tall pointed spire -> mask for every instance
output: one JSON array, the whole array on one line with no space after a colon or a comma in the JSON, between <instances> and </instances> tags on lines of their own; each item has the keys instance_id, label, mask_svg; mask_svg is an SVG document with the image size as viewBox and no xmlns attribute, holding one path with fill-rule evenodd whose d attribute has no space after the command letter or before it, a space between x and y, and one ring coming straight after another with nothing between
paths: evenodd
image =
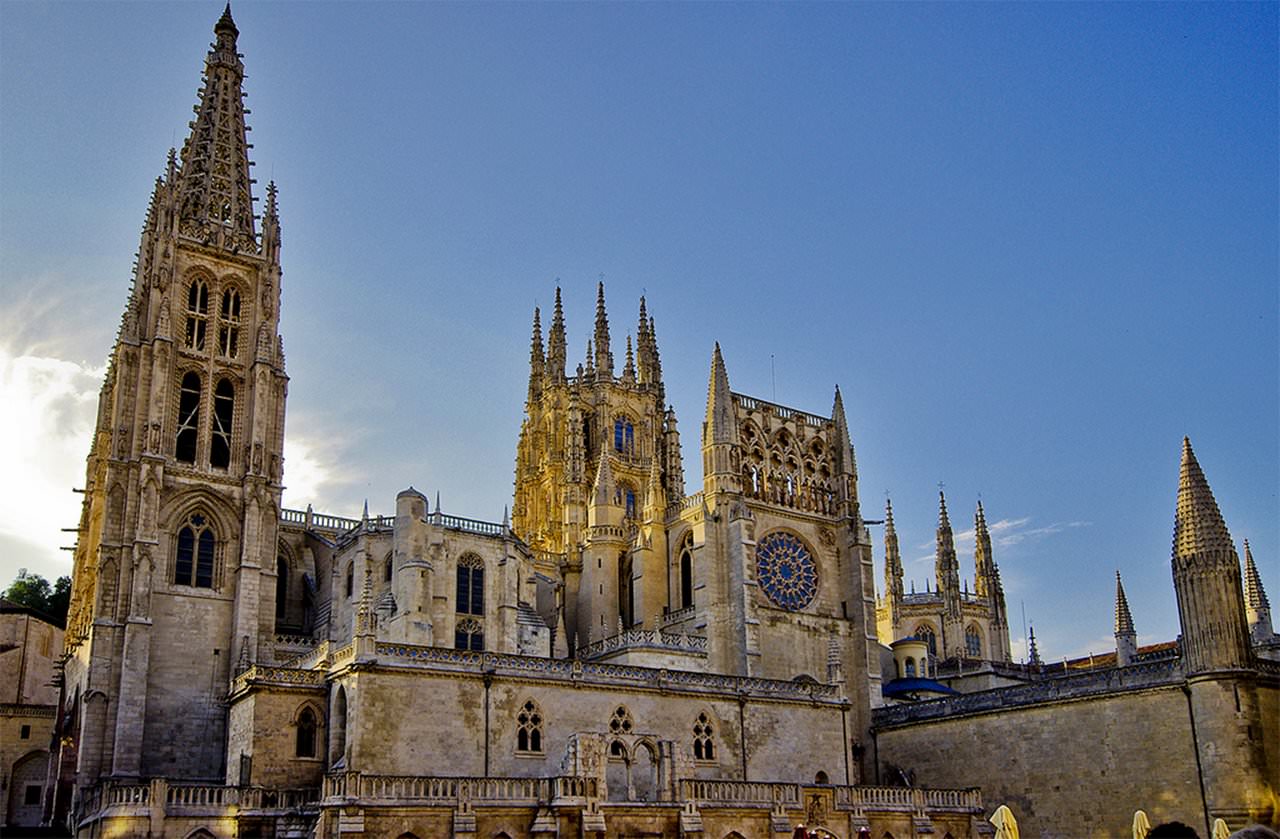
<instances>
[{"instance_id":1,"label":"tall pointed spire","mask_svg":"<svg viewBox=\"0 0 1280 839\"><path fill-rule=\"evenodd\" d=\"M626 339L626 346L624 366L622 377L623 381L634 384L636 381L636 371L634 359L632 339L629 333Z\"/></svg>"},{"instance_id":2,"label":"tall pointed spire","mask_svg":"<svg viewBox=\"0 0 1280 839\"><path fill-rule=\"evenodd\" d=\"M958 560L954 543L954 535L948 515L944 493L939 491L939 522L936 534L935 567L936 586L943 603L942 627L943 633L941 655L946 658L963 656L966 652L964 636Z\"/></svg>"},{"instance_id":3,"label":"tall pointed spire","mask_svg":"<svg viewBox=\"0 0 1280 839\"><path fill-rule=\"evenodd\" d=\"M1261 578L1254 561L1248 539L1243 542L1245 553L1244 596L1246 608L1246 616L1252 641L1256 644L1273 642L1274 633L1268 599L1263 586Z\"/></svg>"},{"instance_id":4,"label":"tall pointed spire","mask_svg":"<svg viewBox=\"0 0 1280 839\"><path fill-rule=\"evenodd\" d=\"M232 250L257 251L248 150L252 147L247 141L242 85L245 70L237 51L238 31L231 16L229 4L214 27L215 40L207 56L199 103L195 107L196 118L191 122L191 132L182 149L178 193L180 233L208 244Z\"/></svg>"},{"instance_id":5,"label":"tall pointed spire","mask_svg":"<svg viewBox=\"0 0 1280 839\"><path fill-rule=\"evenodd\" d=\"M531 404L541 397L542 382L545 374L545 359L543 351L542 333L539 308L535 306L533 317L530 356L530 375L528 389L528 399Z\"/></svg>"},{"instance_id":6,"label":"tall pointed spire","mask_svg":"<svg viewBox=\"0 0 1280 839\"><path fill-rule=\"evenodd\" d=\"M736 416L725 365L718 342L714 348L708 388L706 415L702 433L703 455L704 492L709 497L722 490L741 491L741 476L736 465L735 450L739 442Z\"/></svg>"},{"instance_id":7,"label":"tall pointed spire","mask_svg":"<svg viewBox=\"0 0 1280 839\"><path fill-rule=\"evenodd\" d=\"M726 369L719 343L715 342L709 383L704 444L736 442L737 437L736 419L732 404L732 398Z\"/></svg>"},{"instance_id":8,"label":"tall pointed spire","mask_svg":"<svg viewBox=\"0 0 1280 839\"><path fill-rule=\"evenodd\" d=\"M612 473L609 454L606 452L601 454L593 488L593 494L594 500L597 505L607 506L616 504L616 497L614 491L614 479Z\"/></svg>"},{"instance_id":9,"label":"tall pointed spire","mask_svg":"<svg viewBox=\"0 0 1280 839\"><path fill-rule=\"evenodd\" d=\"M1028 663L1032 665L1040 665L1043 663L1039 652L1034 632L1034 626L1032 625L1029 631L1028 654Z\"/></svg>"},{"instance_id":10,"label":"tall pointed spire","mask_svg":"<svg viewBox=\"0 0 1280 839\"><path fill-rule=\"evenodd\" d=\"M594 334L595 356L595 366L598 377L611 378L613 374L613 359L610 348L610 340L608 320L605 306L604 285L602 280L598 284Z\"/></svg>"},{"instance_id":11,"label":"tall pointed spire","mask_svg":"<svg viewBox=\"0 0 1280 839\"><path fill-rule=\"evenodd\" d=\"M1188 439L1183 442L1172 551L1172 567L1182 633L1182 650L1184 665L1189 675L1207 671L1246 668L1252 660L1238 556L1218 506Z\"/></svg>"},{"instance_id":12,"label":"tall pointed spire","mask_svg":"<svg viewBox=\"0 0 1280 839\"><path fill-rule=\"evenodd\" d=\"M901 561L898 537L894 521L891 500L886 497L884 544L885 548L885 594L890 613L891 632L894 637L887 640L896 640L899 632L900 608L904 598L903 583L903 569Z\"/></svg>"},{"instance_id":13,"label":"tall pointed spire","mask_svg":"<svg viewBox=\"0 0 1280 839\"><path fill-rule=\"evenodd\" d=\"M1135 661L1137 653L1136 633L1128 602L1123 587L1120 574L1117 569L1116 574L1115 618L1114 632L1116 647L1117 665L1122 666L1127 666Z\"/></svg>"},{"instance_id":14,"label":"tall pointed spire","mask_svg":"<svg viewBox=\"0 0 1280 839\"><path fill-rule=\"evenodd\" d=\"M548 335L547 358L546 362L549 374L553 380L563 380L565 376L566 352L566 338L560 287L556 286L552 325Z\"/></svg>"}]
</instances>

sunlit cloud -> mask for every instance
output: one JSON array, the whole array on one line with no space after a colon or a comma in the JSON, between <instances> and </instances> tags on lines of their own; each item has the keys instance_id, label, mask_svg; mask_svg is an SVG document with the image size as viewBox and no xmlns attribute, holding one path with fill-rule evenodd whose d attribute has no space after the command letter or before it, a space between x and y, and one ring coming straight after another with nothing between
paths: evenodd
<instances>
[{"instance_id":1,"label":"sunlit cloud","mask_svg":"<svg viewBox=\"0 0 1280 839\"><path fill-rule=\"evenodd\" d=\"M70 490L83 486L85 461L94 428L98 393L106 368L50 356L17 351L10 346L0 346L0 472L6 479L0 482L0 534L21 545L16 556L8 551L0 559L0 577L6 585L22 565L47 577L68 573L70 556L58 548L73 543L75 534L62 533L61 528L74 527L79 521L81 497Z\"/></svg>"}]
</instances>

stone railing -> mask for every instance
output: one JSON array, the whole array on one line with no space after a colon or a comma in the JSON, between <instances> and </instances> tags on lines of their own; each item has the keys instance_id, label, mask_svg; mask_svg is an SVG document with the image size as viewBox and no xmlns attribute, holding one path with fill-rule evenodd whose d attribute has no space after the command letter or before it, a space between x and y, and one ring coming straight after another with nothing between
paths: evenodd
<instances>
[{"instance_id":1,"label":"stone railing","mask_svg":"<svg viewBox=\"0 0 1280 839\"><path fill-rule=\"evenodd\" d=\"M589 660L610 653L635 649L659 650L690 654L706 657L708 641L706 637L671 633L667 633L660 630L630 629L588 645L583 650L583 656Z\"/></svg>"},{"instance_id":2,"label":"stone railing","mask_svg":"<svg viewBox=\"0 0 1280 839\"><path fill-rule=\"evenodd\" d=\"M57 710L57 705L45 705L0 703L0 716L43 717L52 718L56 716Z\"/></svg>"},{"instance_id":3,"label":"stone railing","mask_svg":"<svg viewBox=\"0 0 1280 839\"><path fill-rule=\"evenodd\" d=\"M982 810L981 792L977 788L963 789L928 789L911 787L840 786L835 788L835 808L840 809L857 809L877 811L944 811L980 814Z\"/></svg>"},{"instance_id":4,"label":"stone railing","mask_svg":"<svg viewBox=\"0 0 1280 839\"><path fill-rule=\"evenodd\" d=\"M285 647L303 650L308 650L316 646L318 642L314 637L307 635L301 635L277 633L274 637L274 644L278 647Z\"/></svg>"},{"instance_id":5,"label":"stone railing","mask_svg":"<svg viewBox=\"0 0 1280 839\"><path fill-rule=\"evenodd\" d=\"M597 779L568 776L526 778L369 775L356 772L326 775L323 795L327 800L356 798L363 801L455 804L463 802L497 805L533 805L599 797Z\"/></svg>"},{"instance_id":6,"label":"stone railing","mask_svg":"<svg viewBox=\"0 0 1280 839\"><path fill-rule=\"evenodd\" d=\"M285 685L319 686L324 684L326 674L322 671L279 666L251 665L248 669L237 675L233 681L231 693L238 693L246 688L252 683L268 683Z\"/></svg>"},{"instance_id":7,"label":"stone railing","mask_svg":"<svg viewBox=\"0 0 1280 839\"><path fill-rule=\"evenodd\" d=\"M510 535L510 528L503 524L448 515L437 511L426 516L425 521L429 524L448 529L481 535L502 537Z\"/></svg>"},{"instance_id":8,"label":"stone railing","mask_svg":"<svg viewBox=\"0 0 1280 839\"><path fill-rule=\"evenodd\" d=\"M696 609L693 605L678 610L672 611L662 615L661 622L663 626L668 626L684 622L696 616Z\"/></svg>"},{"instance_id":9,"label":"stone railing","mask_svg":"<svg viewBox=\"0 0 1280 839\"><path fill-rule=\"evenodd\" d=\"M668 506L666 513L667 518L678 517L682 512L702 505L705 497L703 491L700 491L674 502Z\"/></svg>"},{"instance_id":10,"label":"stone railing","mask_svg":"<svg viewBox=\"0 0 1280 839\"><path fill-rule=\"evenodd\" d=\"M355 648L354 644L349 644L333 652L330 659L332 668L346 665L355 659Z\"/></svg>"},{"instance_id":11,"label":"stone railing","mask_svg":"<svg viewBox=\"0 0 1280 839\"><path fill-rule=\"evenodd\" d=\"M758 411L771 414L783 420L793 419L801 424L821 428L831 420L813 414L756 398L733 392L733 397L743 409L750 411Z\"/></svg>"},{"instance_id":12,"label":"stone railing","mask_svg":"<svg viewBox=\"0 0 1280 839\"><path fill-rule=\"evenodd\" d=\"M1072 699L1106 693L1161 687L1180 683L1184 677L1180 660L1166 659L1127 666L1085 671L1059 677L972 693L954 695L932 700L873 709L873 728L883 728L927 720Z\"/></svg>"},{"instance_id":13,"label":"stone railing","mask_svg":"<svg viewBox=\"0 0 1280 839\"><path fill-rule=\"evenodd\" d=\"M658 689L683 689L692 692L792 700L840 702L840 695L836 685L745 677L680 670L671 670L601 662L543 658L500 653L463 651L449 648L378 642L375 647L375 654L381 663L406 664L473 674L477 677L489 670L499 677L534 678L538 680ZM341 652L333 656L335 665Z\"/></svg>"},{"instance_id":14,"label":"stone railing","mask_svg":"<svg viewBox=\"0 0 1280 839\"><path fill-rule=\"evenodd\" d=\"M684 779L680 781L680 800L695 802L699 805L741 806L762 805L773 807L796 808L801 805L800 785L791 783L751 782L741 781Z\"/></svg>"},{"instance_id":15,"label":"stone railing","mask_svg":"<svg viewBox=\"0 0 1280 839\"><path fill-rule=\"evenodd\" d=\"M172 784L158 779L143 783L121 783L108 781L84 791L77 805L77 823L118 815L147 816L155 806L167 814L182 815L215 816L231 815L241 811L274 812L318 807L320 790L314 788L284 789L257 787L238 787L210 784Z\"/></svg>"}]
</instances>

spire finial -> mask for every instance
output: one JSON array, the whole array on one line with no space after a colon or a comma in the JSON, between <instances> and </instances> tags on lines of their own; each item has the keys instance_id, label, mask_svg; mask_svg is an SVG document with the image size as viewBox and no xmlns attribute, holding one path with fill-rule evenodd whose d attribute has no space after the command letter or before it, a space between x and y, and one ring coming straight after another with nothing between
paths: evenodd
<instances>
[{"instance_id":1,"label":"spire finial","mask_svg":"<svg viewBox=\"0 0 1280 839\"><path fill-rule=\"evenodd\" d=\"M598 374L612 376L613 368L613 361L610 349L610 343L609 328L605 303L603 276L598 283L594 337L596 361L595 366Z\"/></svg>"},{"instance_id":2,"label":"spire finial","mask_svg":"<svg viewBox=\"0 0 1280 839\"><path fill-rule=\"evenodd\" d=\"M939 528L945 528L950 529L950 524L947 510L945 496L943 490L943 485L940 481L939 486Z\"/></svg>"},{"instance_id":3,"label":"spire finial","mask_svg":"<svg viewBox=\"0 0 1280 839\"><path fill-rule=\"evenodd\" d=\"M623 373L623 379L630 382L634 382L636 377L633 349L632 338L629 333L626 338L626 342L625 359Z\"/></svg>"},{"instance_id":4,"label":"spire finial","mask_svg":"<svg viewBox=\"0 0 1280 839\"><path fill-rule=\"evenodd\" d=\"M566 343L565 330L560 286L556 285L552 324L548 334L546 359L550 374L555 379L562 379L565 373L566 355Z\"/></svg>"},{"instance_id":5,"label":"spire finial","mask_svg":"<svg viewBox=\"0 0 1280 839\"><path fill-rule=\"evenodd\" d=\"M230 32L233 38L238 37L238 30L232 17L230 2L228 1L221 16L215 25L214 29L215 33Z\"/></svg>"},{"instance_id":6,"label":"spire finial","mask_svg":"<svg viewBox=\"0 0 1280 839\"><path fill-rule=\"evenodd\" d=\"M1213 494L1192 449L1189 438L1184 437L1183 443L1174 537L1174 555L1184 557L1208 551L1222 550L1234 552L1234 546Z\"/></svg>"},{"instance_id":7,"label":"spire finial","mask_svg":"<svg viewBox=\"0 0 1280 839\"><path fill-rule=\"evenodd\" d=\"M1043 663L1039 652L1034 632L1034 625L1032 624L1029 630L1029 663L1033 665L1040 665Z\"/></svg>"},{"instance_id":8,"label":"spire finial","mask_svg":"<svg viewBox=\"0 0 1280 839\"><path fill-rule=\"evenodd\" d=\"M1269 611L1269 602L1262 583L1261 578L1254 561L1248 539L1245 539L1243 543L1245 555L1244 596L1246 607L1255 610L1265 609Z\"/></svg>"}]
</instances>

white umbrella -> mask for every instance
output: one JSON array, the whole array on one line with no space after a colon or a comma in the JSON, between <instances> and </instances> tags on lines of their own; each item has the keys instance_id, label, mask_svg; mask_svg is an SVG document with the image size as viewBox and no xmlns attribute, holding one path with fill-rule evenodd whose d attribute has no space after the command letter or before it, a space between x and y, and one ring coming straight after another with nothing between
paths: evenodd
<instances>
[{"instance_id":1,"label":"white umbrella","mask_svg":"<svg viewBox=\"0 0 1280 839\"><path fill-rule=\"evenodd\" d=\"M1231 830L1223 819L1218 818L1214 820L1212 827L1211 839L1228 839Z\"/></svg>"},{"instance_id":2,"label":"white umbrella","mask_svg":"<svg viewBox=\"0 0 1280 839\"><path fill-rule=\"evenodd\" d=\"M1151 830L1151 824L1147 815L1143 810L1140 809L1135 811L1132 824L1132 833L1133 839L1144 839Z\"/></svg>"},{"instance_id":3,"label":"white umbrella","mask_svg":"<svg viewBox=\"0 0 1280 839\"><path fill-rule=\"evenodd\" d=\"M990 822L997 828L993 839L1020 839L1019 828L1011 810L1005 805L1001 805L990 818Z\"/></svg>"}]
</instances>

